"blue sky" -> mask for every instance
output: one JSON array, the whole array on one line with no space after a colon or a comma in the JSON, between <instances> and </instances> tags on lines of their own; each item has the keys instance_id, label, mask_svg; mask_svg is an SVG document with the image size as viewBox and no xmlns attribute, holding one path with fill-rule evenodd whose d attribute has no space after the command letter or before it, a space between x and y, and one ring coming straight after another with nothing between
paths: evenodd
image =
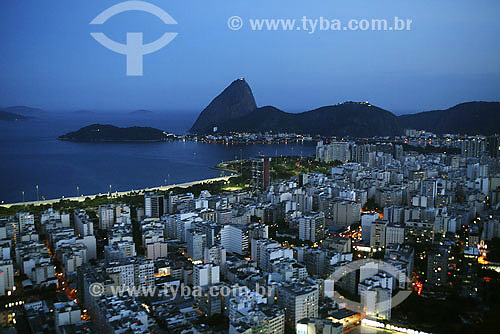
<instances>
[{"instance_id":1,"label":"blue sky","mask_svg":"<svg viewBox=\"0 0 500 334\"><path fill-rule=\"evenodd\" d=\"M128 110L143 109L173 111L199 111L229 83L239 77L245 77L252 87L258 105L273 105L287 111L301 111L348 100L368 100L374 104L397 113L449 107L458 103L473 100L500 101L500 0L410 0L149 0L170 14L179 25L166 25L153 15L141 12L128 12L117 15L101 26L92 26L88 23L103 10L122 1L112 0L1 0L0 8L0 106L27 105L52 110ZM396 16L413 20L412 30L396 32L363 31L317 32L311 35L301 31L251 31L247 20L251 18L303 18L351 19L385 18L391 21ZM125 56L110 51L97 43L89 34L95 31L102 31L113 40L124 43L127 32L143 32L145 42L152 42L168 31L180 33L174 41L156 53L144 56L144 76L128 78L125 74ZM239 32L227 28L227 19L235 14L243 18L245 25Z\"/></svg>"}]
</instances>

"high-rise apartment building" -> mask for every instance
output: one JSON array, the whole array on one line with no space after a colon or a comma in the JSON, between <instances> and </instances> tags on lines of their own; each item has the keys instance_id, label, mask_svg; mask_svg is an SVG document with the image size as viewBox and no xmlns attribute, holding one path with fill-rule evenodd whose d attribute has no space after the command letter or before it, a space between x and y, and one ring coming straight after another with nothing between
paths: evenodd
<instances>
[{"instance_id":1,"label":"high-rise apartment building","mask_svg":"<svg viewBox=\"0 0 500 334\"><path fill-rule=\"evenodd\" d=\"M349 161L351 158L351 150L350 152L351 143L347 142L333 142L327 145L324 145L323 142L318 142L316 149L316 160L324 162L340 161L344 163Z\"/></svg>"},{"instance_id":2,"label":"high-rise apartment building","mask_svg":"<svg viewBox=\"0 0 500 334\"><path fill-rule=\"evenodd\" d=\"M115 218L115 209L113 205L100 205L98 210L99 220L99 229L103 230L107 230L111 227L113 226Z\"/></svg>"},{"instance_id":3,"label":"high-rise apartment building","mask_svg":"<svg viewBox=\"0 0 500 334\"><path fill-rule=\"evenodd\" d=\"M499 158L500 156L500 135L494 135L489 137L488 138L488 152L491 158Z\"/></svg>"},{"instance_id":4,"label":"high-rise apartment building","mask_svg":"<svg viewBox=\"0 0 500 334\"><path fill-rule=\"evenodd\" d=\"M461 155L465 157L474 157L479 158L485 151L486 153L486 142L484 139L480 138L470 138L463 140L461 144Z\"/></svg>"},{"instance_id":5,"label":"high-rise apartment building","mask_svg":"<svg viewBox=\"0 0 500 334\"><path fill-rule=\"evenodd\" d=\"M322 212L318 213L312 213L298 218L299 232L299 239L314 242L312 243L318 242L324 237L325 229L325 214Z\"/></svg>"},{"instance_id":6,"label":"high-rise apartment building","mask_svg":"<svg viewBox=\"0 0 500 334\"><path fill-rule=\"evenodd\" d=\"M220 267L211 263L204 264L198 264L193 266L193 286L197 286L202 287L218 284L220 281Z\"/></svg>"},{"instance_id":7,"label":"high-rise apartment building","mask_svg":"<svg viewBox=\"0 0 500 334\"><path fill-rule=\"evenodd\" d=\"M280 307L285 308L285 320L294 328L299 320L306 318L314 318L318 317L318 312L319 290L317 284L302 282L300 283L285 283L277 290L277 300Z\"/></svg>"},{"instance_id":8,"label":"high-rise apartment building","mask_svg":"<svg viewBox=\"0 0 500 334\"><path fill-rule=\"evenodd\" d=\"M251 160L251 169L252 177L251 184L253 189L263 190L267 188L270 184L271 179L270 172L270 164L271 158L267 156L258 158Z\"/></svg>"},{"instance_id":9,"label":"high-rise apartment building","mask_svg":"<svg viewBox=\"0 0 500 334\"><path fill-rule=\"evenodd\" d=\"M190 258L194 261L202 261L204 258L205 250L207 243L206 234L196 229L189 229L187 233L187 253Z\"/></svg>"},{"instance_id":10,"label":"high-rise apartment building","mask_svg":"<svg viewBox=\"0 0 500 334\"><path fill-rule=\"evenodd\" d=\"M386 230L388 223L388 221L382 220L379 219L371 223L370 230L370 247L375 248L381 248L385 247L386 237Z\"/></svg>"},{"instance_id":11,"label":"high-rise apartment building","mask_svg":"<svg viewBox=\"0 0 500 334\"><path fill-rule=\"evenodd\" d=\"M161 218L166 212L166 204L165 200L164 195L157 194L153 193L148 193L144 195L145 203L145 216L151 218Z\"/></svg>"},{"instance_id":12,"label":"high-rise apartment building","mask_svg":"<svg viewBox=\"0 0 500 334\"><path fill-rule=\"evenodd\" d=\"M445 286L448 281L448 266L450 262L451 255L450 254L450 247L442 245L444 246L436 246L428 252L427 261L428 259L427 268L427 283L433 286Z\"/></svg>"},{"instance_id":13,"label":"high-rise apartment building","mask_svg":"<svg viewBox=\"0 0 500 334\"><path fill-rule=\"evenodd\" d=\"M248 253L249 249L249 238L248 236L249 232L246 226L240 225L225 225L221 230L221 245L230 253L234 253L242 255Z\"/></svg>"}]
</instances>

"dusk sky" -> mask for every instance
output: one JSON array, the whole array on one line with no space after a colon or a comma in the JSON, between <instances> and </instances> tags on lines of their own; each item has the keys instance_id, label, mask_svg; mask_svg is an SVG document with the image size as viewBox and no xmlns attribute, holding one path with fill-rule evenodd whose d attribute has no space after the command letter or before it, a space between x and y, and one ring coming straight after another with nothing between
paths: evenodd
<instances>
[{"instance_id":1,"label":"dusk sky","mask_svg":"<svg viewBox=\"0 0 500 334\"><path fill-rule=\"evenodd\" d=\"M2 0L0 4L0 106L25 105L50 110L128 110L143 109L173 111L200 111L234 79L244 76L252 87L258 106L273 105L286 111L302 111L347 100L366 101L397 113L447 108L462 102L475 100L500 101L500 0L301 0L149 0L167 12L177 21L178 25L166 25L154 15L138 11L120 13L101 26L88 25L100 13L120 0ZM313 35L303 31L252 31L247 20L255 18L288 18L300 20L304 16L313 19L321 17L346 21L350 19L388 19L390 23L395 16L413 21L411 31L316 31ZM151 43L166 32L179 32L178 36L168 45L157 52L144 56L144 76L126 77L126 56L108 50L93 39L89 32L104 32L110 38L121 43L125 42L127 32L144 32L144 42ZM242 17L245 26L239 31L231 31L227 25L228 18L235 15Z\"/></svg>"}]
</instances>

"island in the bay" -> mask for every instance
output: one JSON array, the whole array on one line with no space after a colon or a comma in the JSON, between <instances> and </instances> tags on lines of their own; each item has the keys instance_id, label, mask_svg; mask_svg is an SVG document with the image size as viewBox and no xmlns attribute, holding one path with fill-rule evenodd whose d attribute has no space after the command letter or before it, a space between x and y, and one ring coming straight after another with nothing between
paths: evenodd
<instances>
[{"instance_id":1,"label":"island in the bay","mask_svg":"<svg viewBox=\"0 0 500 334\"><path fill-rule=\"evenodd\" d=\"M168 133L158 129L150 127L138 127L138 126L122 128L111 125L94 124L82 128L77 131L72 132L59 136L58 139L61 140L79 142L152 142L165 141L168 137Z\"/></svg>"}]
</instances>

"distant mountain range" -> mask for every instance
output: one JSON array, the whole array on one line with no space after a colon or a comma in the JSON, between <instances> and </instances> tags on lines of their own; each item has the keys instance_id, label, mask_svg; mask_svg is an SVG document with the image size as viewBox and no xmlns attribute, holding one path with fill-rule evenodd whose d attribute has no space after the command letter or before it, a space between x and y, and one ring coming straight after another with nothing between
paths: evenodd
<instances>
[{"instance_id":1,"label":"distant mountain range","mask_svg":"<svg viewBox=\"0 0 500 334\"><path fill-rule=\"evenodd\" d=\"M25 116L36 116L46 113L42 109L29 107L25 106L11 106L13 107L0 108L1 111L9 112L12 113Z\"/></svg>"},{"instance_id":2,"label":"distant mountain range","mask_svg":"<svg viewBox=\"0 0 500 334\"><path fill-rule=\"evenodd\" d=\"M40 109L27 107L23 106L15 106L13 107L0 108L0 121L17 121L30 119L34 117L44 113L44 111Z\"/></svg>"},{"instance_id":3,"label":"distant mountain range","mask_svg":"<svg viewBox=\"0 0 500 334\"><path fill-rule=\"evenodd\" d=\"M219 127L220 131L225 132L235 131L240 132L263 132L271 130L274 132L292 132L314 134L329 136L352 136L357 137L370 136L393 136L401 133L397 118L391 113L385 110L366 104L351 103L350 102L339 105L322 107L314 110L296 114L292 113L287 113L271 106L258 108L249 114L241 118L230 120L224 123Z\"/></svg>"},{"instance_id":4,"label":"distant mountain range","mask_svg":"<svg viewBox=\"0 0 500 334\"><path fill-rule=\"evenodd\" d=\"M82 128L74 132L59 136L58 139L62 140L78 142L148 142L163 141L166 137L165 133L161 130L149 127L136 127L120 128L112 125L94 124Z\"/></svg>"},{"instance_id":5,"label":"distant mountain range","mask_svg":"<svg viewBox=\"0 0 500 334\"><path fill-rule=\"evenodd\" d=\"M404 129L426 130L438 134L451 133L473 135L477 134L486 135L500 133L500 102L470 102L457 105L446 110L436 110L398 116L388 111L366 102L346 102L299 113L288 113L272 106L258 107L251 89L247 82L242 78L234 81L203 110L189 131L196 134L215 134L235 132L295 132L304 134L328 136L354 137L394 136L403 134ZM0 108L0 121L14 121L44 116L45 112L41 109L21 106ZM154 112L147 110L128 111L128 115L154 115ZM80 111L76 114L91 115L91 111Z\"/></svg>"},{"instance_id":6,"label":"distant mountain range","mask_svg":"<svg viewBox=\"0 0 500 334\"><path fill-rule=\"evenodd\" d=\"M0 110L0 121L17 121L29 119L30 117L25 116L9 112Z\"/></svg>"},{"instance_id":7,"label":"distant mountain range","mask_svg":"<svg viewBox=\"0 0 500 334\"><path fill-rule=\"evenodd\" d=\"M460 104L446 110L440 110L423 112L415 114L403 115L398 117L402 128L411 128L429 131L440 134L447 133L479 134L488 135L496 133L500 133L500 102L469 102Z\"/></svg>"},{"instance_id":8,"label":"distant mountain range","mask_svg":"<svg viewBox=\"0 0 500 334\"><path fill-rule=\"evenodd\" d=\"M244 79L238 79L232 83L203 110L189 132L199 134L205 134L239 132L295 132L314 135L353 137L390 136L401 135L406 128L430 131L439 134L447 133L474 134L489 135L500 131L500 102L471 102L458 105L447 110L430 111L409 115L397 116L387 110L374 106L367 102L346 102L341 104L323 107L300 113L288 113L271 106L258 108L250 87Z\"/></svg>"}]
</instances>

